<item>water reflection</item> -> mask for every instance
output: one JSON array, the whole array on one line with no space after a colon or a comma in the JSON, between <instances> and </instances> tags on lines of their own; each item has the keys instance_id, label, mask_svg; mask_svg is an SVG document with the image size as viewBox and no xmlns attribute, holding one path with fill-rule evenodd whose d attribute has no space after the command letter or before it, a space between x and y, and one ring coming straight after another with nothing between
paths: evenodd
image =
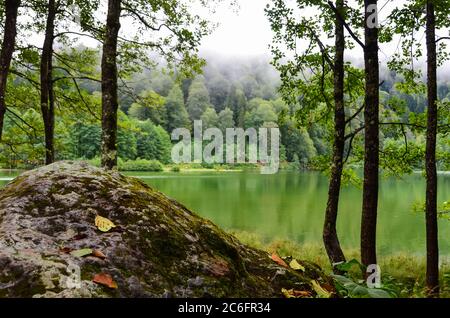
<instances>
[{"instance_id":1,"label":"water reflection","mask_svg":"<svg viewBox=\"0 0 450 318\"><path fill-rule=\"evenodd\" d=\"M274 175L262 175L258 173L207 173L203 172L183 173L135 173L127 174L142 177L145 182L178 200L193 210L224 228L245 230L256 232L269 239L276 238L287 238L302 242L322 242L321 234L326 203L328 182L327 178L317 173L302 173L284 172ZM422 175L418 174L398 179L385 179L381 180L378 229L378 247L380 253L385 254L401 251L420 254L424 254L425 246L424 233L425 235L424 215L412 213L411 206L413 202L424 199L425 183ZM361 190L351 186L343 188L340 203L340 215L338 221L338 229L343 247L359 248L359 233L361 202ZM450 221L442 220L440 224L440 247L443 254L450 255L449 237L450 233ZM441 174L439 178L439 203L450 199L450 175ZM4 185L7 179L18 173L0 173L0 185Z\"/></svg>"}]
</instances>

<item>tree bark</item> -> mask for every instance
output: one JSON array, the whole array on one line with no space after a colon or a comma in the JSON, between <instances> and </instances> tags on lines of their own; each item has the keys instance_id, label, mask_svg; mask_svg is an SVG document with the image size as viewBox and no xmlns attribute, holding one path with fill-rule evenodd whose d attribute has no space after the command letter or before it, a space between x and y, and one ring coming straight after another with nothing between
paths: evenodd
<instances>
[{"instance_id":1,"label":"tree bark","mask_svg":"<svg viewBox=\"0 0 450 318\"><path fill-rule=\"evenodd\" d=\"M363 185L362 219L361 226L361 262L366 266L377 263L376 250L376 238L379 174L379 71L378 48L378 30L376 26L372 25L374 12L370 10L375 5L377 5L377 0L365 0L365 46L364 50L366 91L365 96L365 108L364 112L365 130L364 180Z\"/></svg>"},{"instance_id":2,"label":"tree bark","mask_svg":"<svg viewBox=\"0 0 450 318\"><path fill-rule=\"evenodd\" d=\"M52 66L53 45L54 37L54 32L56 12L56 7L55 0L49 0L47 7L47 17L45 35L41 58L40 73L40 94L41 110L44 124L45 144L45 162L47 165L53 163L55 158L54 145L54 93L53 89Z\"/></svg>"},{"instance_id":3,"label":"tree bark","mask_svg":"<svg viewBox=\"0 0 450 318\"><path fill-rule=\"evenodd\" d=\"M118 104L117 81L117 45L120 26L121 0L109 0L105 35L102 58L102 146L102 156L101 163L103 168L110 169L114 169L117 165L117 116Z\"/></svg>"},{"instance_id":4,"label":"tree bark","mask_svg":"<svg viewBox=\"0 0 450 318\"><path fill-rule=\"evenodd\" d=\"M436 53L435 30L435 9L432 1L427 1L426 16L426 32L427 54L428 100L426 146L426 210L426 238L427 258L426 281L429 296L433 297L439 295L439 259L438 236L437 211L437 182L436 159L437 117L437 70Z\"/></svg>"},{"instance_id":5,"label":"tree bark","mask_svg":"<svg viewBox=\"0 0 450 318\"><path fill-rule=\"evenodd\" d=\"M345 261L345 257L340 245L336 229L336 225L343 167L343 160L345 144L345 124L344 93L344 52L345 48L344 27L341 19L336 14L335 25L335 50L336 50L334 62L334 100L335 106L334 125L334 137L333 154L327 204L323 232L323 241L331 264L333 264ZM344 7L344 0L336 0L336 10L344 17L343 11Z\"/></svg>"},{"instance_id":6,"label":"tree bark","mask_svg":"<svg viewBox=\"0 0 450 318\"><path fill-rule=\"evenodd\" d=\"M6 93L7 83L7 79L14 50L15 42L17 31L17 21L18 9L20 5L20 0L5 0L5 16L4 35L1 49L0 58L0 142L2 138L4 118L6 111L5 97Z\"/></svg>"}]
</instances>

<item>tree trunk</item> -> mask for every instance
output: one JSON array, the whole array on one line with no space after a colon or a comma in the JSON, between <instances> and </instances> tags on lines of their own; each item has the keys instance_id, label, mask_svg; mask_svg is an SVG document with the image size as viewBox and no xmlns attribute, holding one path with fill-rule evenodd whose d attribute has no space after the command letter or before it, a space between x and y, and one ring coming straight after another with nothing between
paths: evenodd
<instances>
[{"instance_id":1,"label":"tree trunk","mask_svg":"<svg viewBox=\"0 0 450 318\"><path fill-rule=\"evenodd\" d=\"M343 159L345 144L345 121L344 98L344 52L345 48L344 27L341 19L336 14L335 25L335 48L336 50L334 62L334 91L335 113L334 121L335 123L335 129L332 164L331 171L328 194L328 200L325 215L325 219L323 231L323 241L331 264L333 264L345 261L345 257L341 248L337 234L336 225L343 167ZM336 0L336 9L344 17L343 11L344 0Z\"/></svg>"},{"instance_id":2,"label":"tree trunk","mask_svg":"<svg viewBox=\"0 0 450 318\"><path fill-rule=\"evenodd\" d=\"M45 35L41 58L40 73L40 78L41 84L40 88L41 98L41 110L44 124L45 142L45 162L47 165L53 163L55 158L54 147L54 94L53 89L52 66L53 45L56 10L55 0L49 0L48 3Z\"/></svg>"},{"instance_id":3,"label":"tree trunk","mask_svg":"<svg viewBox=\"0 0 450 318\"><path fill-rule=\"evenodd\" d=\"M105 36L103 48L102 63L102 146L102 157L101 162L103 167L107 169L114 169L117 165L117 113L118 105L117 82L117 63L116 65L118 35L120 26L121 0L109 0Z\"/></svg>"},{"instance_id":4,"label":"tree trunk","mask_svg":"<svg viewBox=\"0 0 450 318\"><path fill-rule=\"evenodd\" d=\"M0 142L2 138L4 118L6 111L5 97L7 84L7 79L14 49L16 36L17 32L17 21L18 9L20 5L20 0L5 0L5 16L4 35L1 49L0 58Z\"/></svg>"},{"instance_id":5,"label":"tree trunk","mask_svg":"<svg viewBox=\"0 0 450 318\"><path fill-rule=\"evenodd\" d=\"M365 47L364 51L366 88L364 117L365 127L365 145L364 168L363 196L362 211L361 234L361 262L366 266L377 263L376 250L376 236L379 174L379 71L378 48L378 30L376 26L372 25L374 12L370 9L377 4L377 0L365 0Z\"/></svg>"},{"instance_id":6,"label":"tree trunk","mask_svg":"<svg viewBox=\"0 0 450 318\"><path fill-rule=\"evenodd\" d=\"M437 210L437 182L436 159L437 113L437 70L436 53L435 30L435 12L434 5L431 1L427 1L426 26L427 58L428 94L428 111L427 124L426 147L426 238L427 258L426 281L429 296L439 296L439 260L438 237Z\"/></svg>"}]
</instances>

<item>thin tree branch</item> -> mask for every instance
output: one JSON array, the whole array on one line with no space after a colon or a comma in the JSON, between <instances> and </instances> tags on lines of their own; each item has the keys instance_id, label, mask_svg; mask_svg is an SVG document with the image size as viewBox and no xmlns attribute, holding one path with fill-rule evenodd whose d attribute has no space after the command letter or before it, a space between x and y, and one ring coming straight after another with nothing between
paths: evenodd
<instances>
[{"instance_id":1,"label":"thin tree branch","mask_svg":"<svg viewBox=\"0 0 450 318\"><path fill-rule=\"evenodd\" d=\"M356 35L351 29L349 25L347 24L345 20L341 15L334 5L331 1L328 1L328 4L341 22L347 30L353 39L364 49L365 49L365 45L364 44Z\"/></svg>"},{"instance_id":2,"label":"thin tree branch","mask_svg":"<svg viewBox=\"0 0 450 318\"><path fill-rule=\"evenodd\" d=\"M442 40L450 40L450 37L441 37L437 39L436 39L435 43L437 43Z\"/></svg>"}]
</instances>

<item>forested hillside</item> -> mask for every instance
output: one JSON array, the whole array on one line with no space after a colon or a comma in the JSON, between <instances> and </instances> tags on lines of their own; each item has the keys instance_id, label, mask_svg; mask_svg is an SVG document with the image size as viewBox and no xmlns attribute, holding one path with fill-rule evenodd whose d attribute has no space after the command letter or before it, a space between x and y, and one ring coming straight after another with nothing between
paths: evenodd
<instances>
[{"instance_id":1,"label":"forested hillside","mask_svg":"<svg viewBox=\"0 0 450 318\"><path fill-rule=\"evenodd\" d=\"M207 53L202 75L189 78L181 76L161 63L157 67L124 74L119 82L119 123L118 138L119 158L123 161L140 159L157 160L164 164L170 163L171 140L170 135L173 129L183 127L192 129L192 121L202 119L204 128L217 127L223 129L237 127L260 127L271 122L279 124L282 139L281 160L296 163L296 168L320 168L325 156L330 156L330 116L298 120L307 104L297 103L288 106L278 94L280 81L268 58L261 56L223 59ZM57 159L94 159L100 156L101 127L100 122L101 89L99 81L99 50L78 46L70 50L59 49L55 52L56 60L55 75L56 113L55 147ZM36 50L24 49L13 63L13 75L8 87L7 102L11 105L6 113L0 162L3 167L18 168L37 166L43 163L45 157L44 130L39 107L36 64L39 60ZM401 85L401 77L392 72L385 72L380 92L385 111L399 119L404 119L423 116L426 106L426 97L423 90L411 93ZM417 152L412 160L415 168L420 167L420 155L424 146L423 130L405 127L411 148L417 147ZM403 147L403 136L392 132L384 134L384 146L393 151ZM448 163L448 141L441 139L439 145L442 155L439 166L444 169ZM439 99L450 100L450 82L442 81L438 85ZM356 164L360 161L356 153L354 160Z\"/></svg>"}]
</instances>

